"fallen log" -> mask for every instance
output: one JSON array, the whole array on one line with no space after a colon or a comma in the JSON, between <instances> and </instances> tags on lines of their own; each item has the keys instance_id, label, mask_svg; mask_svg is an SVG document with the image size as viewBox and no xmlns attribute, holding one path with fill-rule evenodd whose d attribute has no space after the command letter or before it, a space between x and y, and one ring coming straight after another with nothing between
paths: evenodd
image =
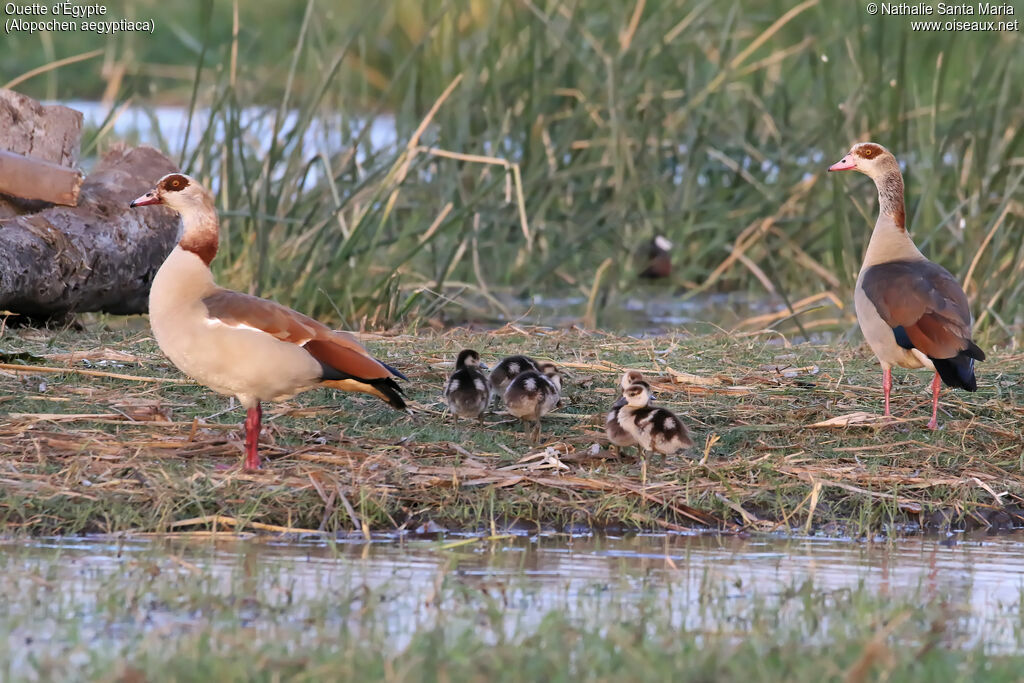
<instances>
[{"instance_id":1,"label":"fallen log","mask_svg":"<svg viewBox=\"0 0 1024 683\"><path fill-rule=\"evenodd\" d=\"M118 148L111 150L84 180L76 207L52 206L14 217L0 218L0 307L36 322L59 318L71 313L93 311L126 314L146 312L151 279L177 239L180 223L174 211L161 207L144 212L128 210L129 201L152 188L161 175L178 170L173 162L152 147Z\"/></svg>"},{"instance_id":2,"label":"fallen log","mask_svg":"<svg viewBox=\"0 0 1024 683\"><path fill-rule=\"evenodd\" d=\"M78 196L83 179L77 168L83 118L82 112L60 105L44 105L31 98L10 90L0 89L0 192L15 197L73 206L77 204Z\"/></svg>"},{"instance_id":3,"label":"fallen log","mask_svg":"<svg viewBox=\"0 0 1024 683\"><path fill-rule=\"evenodd\" d=\"M0 192L20 198L30 199L71 206L77 205L83 175L79 171L62 167L52 163L19 155L0 149Z\"/></svg>"}]
</instances>

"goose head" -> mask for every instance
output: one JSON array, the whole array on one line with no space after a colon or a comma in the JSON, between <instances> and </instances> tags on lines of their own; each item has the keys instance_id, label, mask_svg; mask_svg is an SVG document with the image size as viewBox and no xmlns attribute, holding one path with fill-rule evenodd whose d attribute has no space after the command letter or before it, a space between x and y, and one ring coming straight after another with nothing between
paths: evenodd
<instances>
[{"instance_id":1,"label":"goose head","mask_svg":"<svg viewBox=\"0 0 1024 683\"><path fill-rule=\"evenodd\" d=\"M899 171L899 165L894 155L881 145L871 142L856 143L847 154L838 162L828 168L828 172L851 170L856 170L874 179L879 179L894 169Z\"/></svg>"},{"instance_id":2,"label":"goose head","mask_svg":"<svg viewBox=\"0 0 1024 683\"><path fill-rule=\"evenodd\" d=\"M560 392L561 390L561 377L557 368L554 364L545 362L538 365L538 372L549 379Z\"/></svg>"},{"instance_id":3,"label":"goose head","mask_svg":"<svg viewBox=\"0 0 1024 683\"><path fill-rule=\"evenodd\" d=\"M624 373L620 379L620 388L623 392L632 385L638 382L644 381L643 374L637 370L629 370Z\"/></svg>"},{"instance_id":4,"label":"goose head","mask_svg":"<svg viewBox=\"0 0 1024 683\"><path fill-rule=\"evenodd\" d=\"M650 403L652 396L650 385L643 381L639 381L634 383L624 391L624 395L628 404L632 407L637 408L641 408L645 407Z\"/></svg>"},{"instance_id":5,"label":"goose head","mask_svg":"<svg viewBox=\"0 0 1024 683\"><path fill-rule=\"evenodd\" d=\"M456 361L456 369L462 369L468 367L480 367L481 365L479 353L472 349L464 349L459 354Z\"/></svg>"},{"instance_id":6,"label":"goose head","mask_svg":"<svg viewBox=\"0 0 1024 683\"><path fill-rule=\"evenodd\" d=\"M195 179L181 173L172 173L161 178L152 190L132 201L129 206L133 207L163 204L174 210L181 216L183 228L182 235L179 245L183 250L195 253L208 267L217 253L219 237L219 225L217 213L212 195Z\"/></svg>"},{"instance_id":7,"label":"goose head","mask_svg":"<svg viewBox=\"0 0 1024 683\"><path fill-rule=\"evenodd\" d=\"M197 181L188 175L177 173L171 173L161 178L153 189L132 201L129 206L133 208L143 206L163 204L183 214L189 213L196 210L211 211L214 205L212 197L206 189Z\"/></svg>"}]
</instances>

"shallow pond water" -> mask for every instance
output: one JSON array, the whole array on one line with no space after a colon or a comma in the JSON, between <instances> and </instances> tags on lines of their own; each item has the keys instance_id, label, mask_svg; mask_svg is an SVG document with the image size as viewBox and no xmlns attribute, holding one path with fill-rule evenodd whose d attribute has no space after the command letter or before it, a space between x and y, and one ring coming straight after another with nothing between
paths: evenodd
<instances>
[{"instance_id":1,"label":"shallow pond water","mask_svg":"<svg viewBox=\"0 0 1024 683\"><path fill-rule=\"evenodd\" d=\"M87 651L66 653L69 624L75 641L117 650L148 633L162 638L187 633L197 621L222 619L209 613L215 604L237 616L248 630L302 628L313 621L347 623L356 631L369 630L397 649L448 605L458 603L462 615L489 612L498 629L517 634L535 628L552 610L589 621L657 608L675 628L700 633L740 627L768 609L784 624L791 611L794 619L806 619L807 599L866 592L877 598L948 602L955 621L956 647L982 647L991 653L1018 651L1024 620L1020 610L1024 591L1024 535L955 535L874 542L808 538L660 535L593 537L413 538L339 542L160 538L156 540L90 538L0 542L0 583L7 598L7 614L0 618L0 648L13 672L47 657L89 655ZM369 628L355 617L371 607L378 615Z\"/></svg>"},{"instance_id":2,"label":"shallow pond water","mask_svg":"<svg viewBox=\"0 0 1024 683\"><path fill-rule=\"evenodd\" d=\"M724 329L751 332L768 326L770 316L786 317L786 303L780 298L762 293L752 294L742 292L722 293L718 292L704 293L688 298L669 283L643 285L617 296L614 302L601 308L597 320L599 329L641 336L656 336L680 332L709 333ZM506 312L475 318L476 311L491 311L486 304L464 297L460 298L465 311L452 313L452 322L461 324L468 322L496 327L509 323L556 327L566 327L583 324L588 304L584 296L504 296L497 294ZM792 341L822 342L834 336L834 324L825 331L815 330L804 336L796 326L789 324L784 326L786 338ZM758 320L765 320L759 324L749 324Z\"/></svg>"}]
</instances>

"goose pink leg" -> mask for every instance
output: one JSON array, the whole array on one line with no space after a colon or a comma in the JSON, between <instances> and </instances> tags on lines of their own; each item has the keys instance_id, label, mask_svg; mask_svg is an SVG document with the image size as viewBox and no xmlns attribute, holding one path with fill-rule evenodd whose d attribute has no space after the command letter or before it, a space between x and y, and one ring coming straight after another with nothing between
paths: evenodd
<instances>
[{"instance_id":1,"label":"goose pink leg","mask_svg":"<svg viewBox=\"0 0 1024 683\"><path fill-rule=\"evenodd\" d=\"M890 396L892 385L892 375L891 368L885 367L883 375L883 387L885 407L884 417L890 417Z\"/></svg>"},{"instance_id":2,"label":"goose pink leg","mask_svg":"<svg viewBox=\"0 0 1024 683\"><path fill-rule=\"evenodd\" d=\"M932 383L932 411L931 420L928 422L927 427L932 430L938 429L937 414L938 404L941 387L941 379L938 373L936 371Z\"/></svg>"},{"instance_id":3,"label":"goose pink leg","mask_svg":"<svg viewBox=\"0 0 1024 683\"><path fill-rule=\"evenodd\" d=\"M246 452L244 466L244 470L249 471L260 470L260 458L258 450L259 436L260 436L262 411L260 403L257 402L255 406L247 411L245 426L245 448Z\"/></svg>"}]
</instances>

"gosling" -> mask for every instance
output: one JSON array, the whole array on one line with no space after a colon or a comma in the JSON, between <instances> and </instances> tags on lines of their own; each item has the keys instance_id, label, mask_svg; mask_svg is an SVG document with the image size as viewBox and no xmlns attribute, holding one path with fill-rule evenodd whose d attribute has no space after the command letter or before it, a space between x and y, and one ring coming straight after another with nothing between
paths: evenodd
<instances>
[{"instance_id":1,"label":"gosling","mask_svg":"<svg viewBox=\"0 0 1024 683\"><path fill-rule=\"evenodd\" d=\"M539 371L538 363L530 357L522 355L513 355L505 358L498 363L490 373L490 382L494 395L503 397L506 390L512 380L523 371Z\"/></svg>"},{"instance_id":2,"label":"gosling","mask_svg":"<svg viewBox=\"0 0 1024 683\"><path fill-rule=\"evenodd\" d=\"M676 415L667 409L650 405L652 398L651 387L644 381L634 382L624 393L627 403L619 409L618 419L620 426L634 438L645 460L648 451L665 455L673 455L692 446L693 442L686 427Z\"/></svg>"},{"instance_id":3,"label":"gosling","mask_svg":"<svg viewBox=\"0 0 1024 683\"><path fill-rule=\"evenodd\" d=\"M464 349L458 355L455 368L446 382L443 395L456 424L459 417L473 418L482 423L484 413L491 402L491 390L489 382L481 366L479 353L472 349Z\"/></svg>"},{"instance_id":4,"label":"gosling","mask_svg":"<svg viewBox=\"0 0 1024 683\"><path fill-rule=\"evenodd\" d=\"M623 449L638 445L636 439L619 424L619 410L628 403L621 393L619 398L614 402L606 416L605 432L608 440L612 445L616 455L621 455ZM642 373L636 370L628 370L620 379L619 387L622 394L634 383L644 381Z\"/></svg>"},{"instance_id":5,"label":"gosling","mask_svg":"<svg viewBox=\"0 0 1024 683\"><path fill-rule=\"evenodd\" d=\"M536 444L540 439L541 418L548 413L560 402L561 378L556 366L550 363L540 363L537 370L527 370L516 375L509 383L504 393L504 401L509 413L523 421L525 431L527 422L533 422L531 441Z\"/></svg>"}]
</instances>

